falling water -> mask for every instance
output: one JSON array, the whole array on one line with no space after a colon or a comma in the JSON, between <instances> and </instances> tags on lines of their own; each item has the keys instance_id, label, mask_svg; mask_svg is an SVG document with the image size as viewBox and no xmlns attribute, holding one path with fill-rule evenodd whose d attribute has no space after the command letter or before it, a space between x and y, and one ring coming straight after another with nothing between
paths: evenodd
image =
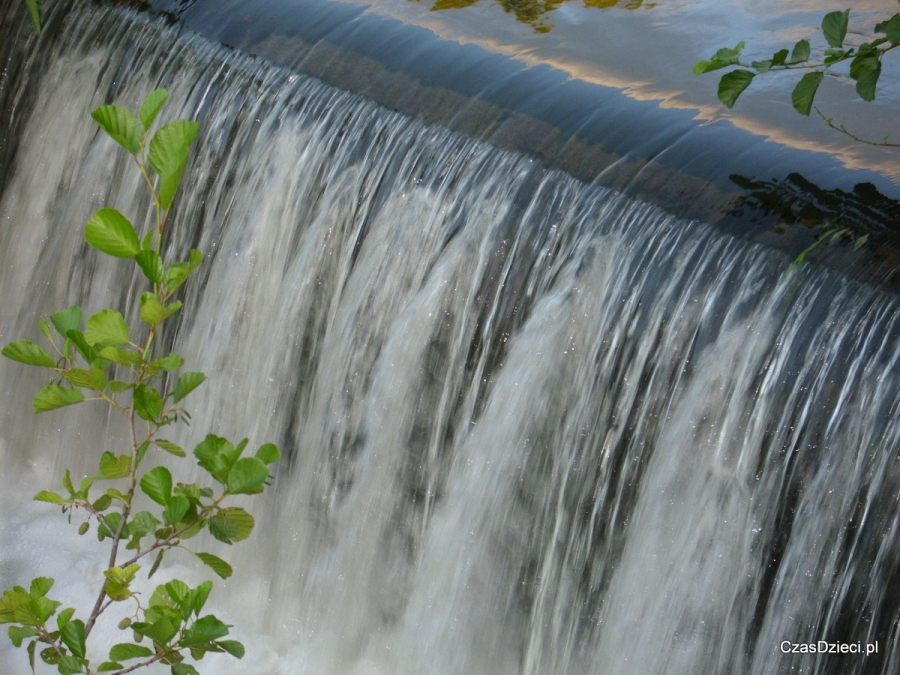
<instances>
[{"instance_id":1,"label":"falling water","mask_svg":"<svg viewBox=\"0 0 900 675\"><path fill-rule=\"evenodd\" d=\"M149 205L124 155L97 131L86 112L109 101L133 107L157 85L172 92L167 115L198 119L202 126L167 246L177 255L194 246L205 254L201 274L186 291L184 317L167 339L211 381L192 396L193 424L172 439L190 445L208 432L280 443L286 454L270 494L251 506L259 522L250 544L212 550L234 562L236 577L216 584L215 603L250 646L244 662L214 661L212 673L664 673L896 672L900 664L900 572L898 310L896 298L819 269L788 270L788 258L542 166L539 162L394 113L358 97L117 9L86 7L67 17L63 35L38 44L19 14L7 10L3 25L0 158L0 339L37 338L37 319L70 304L129 307L139 282L121 262L102 259L82 242L81 226L100 205L112 204L139 221ZM90 473L100 449L116 447L124 432L100 409L81 406L34 418L29 403L42 375L7 361L0 365L0 458L2 469L0 580L4 588L50 569L66 602L82 598L104 563L48 508L30 503L30 494L54 484L64 467ZM878 646L870 655L783 654L780 644L823 641ZM4 672L27 673L25 654L3 644ZM186 555L163 573L197 575Z\"/></svg>"}]
</instances>

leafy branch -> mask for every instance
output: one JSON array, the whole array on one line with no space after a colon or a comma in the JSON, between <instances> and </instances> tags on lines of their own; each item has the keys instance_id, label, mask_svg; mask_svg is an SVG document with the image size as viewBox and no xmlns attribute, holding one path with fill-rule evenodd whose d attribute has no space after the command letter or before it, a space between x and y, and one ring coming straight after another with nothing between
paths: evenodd
<instances>
[{"instance_id":1,"label":"leafy branch","mask_svg":"<svg viewBox=\"0 0 900 675\"><path fill-rule=\"evenodd\" d=\"M232 575L231 565L211 553L188 549L183 543L206 528L214 538L229 545L247 538L255 526L254 518L243 508L223 505L231 496L261 493L270 478L269 466L281 458L277 446L264 443L253 456L242 456L248 440L236 444L210 433L191 453L218 486L176 482L165 465L144 470L144 462L151 449L183 458L188 455L179 445L158 436L164 427L191 419L181 401L206 380L203 372L179 371L185 363L180 354L154 355L154 339L164 322L184 307L174 296L202 261L202 254L192 249L188 260L166 264L161 253L168 217L186 168L189 149L198 134L197 122L177 119L150 133L168 93L159 88L144 100L137 115L118 106L101 106L91 114L100 127L132 156L152 196L155 223L140 239L132 223L116 209L100 208L85 226L85 242L108 256L133 260L152 288L140 294L140 323L132 327L117 310L102 309L85 320L81 307L71 306L38 323L54 354L38 344L24 339L9 343L0 353L11 360L50 371L52 380L33 397L32 407L36 414L83 402L105 402L126 422L130 441L127 453L102 452L96 474L84 477L76 486L68 469L62 479L63 492L40 490L33 499L57 505L70 517L79 508L88 514L77 530L83 536L94 526L98 540L109 544L109 558L91 611L77 619L75 607L57 611L62 604L46 597L55 580L42 576L32 580L29 590L17 585L0 596L0 623L11 623L8 634L16 648L26 644L32 670L39 645L41 661L56 666L61 675L115 672L120 675L160 661L171 667L172 675L196 675L195 667L184 662L188 653L197 661L210 652L226 652L241 659L245 648L237 641L225 639L229 627L213 615L201 613L213 584L207 581L193 589L177 579L156 587L146 608L131 588L145 556L157 554L147 576L155 574L168 551L178 548L188 551L224 579ZM115 645L95 671L88 656L87 642L95 625L111 605L133 601L136 611L118 627L131 630L132 640ZM155 505L155 510L132 510L139 491ZM96 481L113 481L115 486L91 495ZM140 661L127 667L121 662L135 659ZM139 644L148 637L153 647ZM131 555L122 563L123 549Z\"/></svg>"},{"instance_id":2,"label":"leafy branch","mask_svg":"<svg viewBox=\"0 0 900 675\"><path fill-rule=\"evenodd\" d=\"M849 75L856 83L856 93L865 101L875 100L877 83L881 73L883 56L900 45L900 12L875 26L875 34L880 36L857 47L844 47L849 25L850 9L827 13L822 20L821 29L828 46L821 53L819 58L813 59L810 42L805 39L799 40L790 51L785 48L774 53L771 58L747 63L740 59L745 43L741 42L733 48L721 48L708 60L701 60L694 65L693 72L698 75L734 66L740 67L721 76L718 88L718 99L730 109L758 75L781 70L808 70L795 85L791 97L794 110L808 117L814 106L814 100L825 75L835 65L849 61ZM864 140L846 130L842 125L836 124L817 110L828 125L858 141L875 145L897 147L894 143Z\"/></svg>"}]
</instances>

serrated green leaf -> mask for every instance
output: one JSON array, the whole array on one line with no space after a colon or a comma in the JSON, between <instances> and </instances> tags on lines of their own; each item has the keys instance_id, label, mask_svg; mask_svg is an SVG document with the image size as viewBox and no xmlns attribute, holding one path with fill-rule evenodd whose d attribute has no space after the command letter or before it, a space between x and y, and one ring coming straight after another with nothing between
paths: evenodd
<instances>
[{"instance_id":1,"label":"serrated green leaf","mask_svg":"<svg viewBox=\"0 0 900 675\"><path fill-rule=\"evenodd\" d=\"M171 498L172 488L172 478L171 474L167 468L160 466L148 471L142 478L140 482L141 489L154 501L160 505L165 506Z\"/></svg>"},{"instance_id":2,"label":"serrated green leaf","mask_svg":"<svg viewBox=\"0 0 900 675\"><path fill-rule=\"evenodd\" d=\"M109 382L109 388L111 392L115 394L120 393L134 386L118 380L113 380Z\"/></svg>"},{"instance_id":3,"label":"serrated green leaf","mask_svg":"<svg viewBox=\"0 0 900 675\"><path fill-rule=\"evenodd\" d=\"M157 439L152 442L165 451L179 457L185 457L186 455L185 451L178 445L169 441L161 439Z\"/></svg>"},{"instance_id":4,"label":"serrated green leaf","mask_svg":"<svg viewBox=\"0 0 900 675\"><path fill-rule=\"evenodd\" d=\"M68 382L74 386L91 389L99 392L105 389L107 382L105 370L95 367L88 369L79 369L75 368L64 372L63 376Z\"/></svg>"},{"instance_id":5,"label":"serrated green leaf","mask_svg":"<svg viewBox=\"0 0 900 675\"><path fill-rule=\"evenodd\" d=\"M136 564L131 564L124 568L116 566L110 568L104 571L104 575L107 579L105 587L106 593L112 601L123 601L129 598L132 594L129 588L130 583L134 580L136 573L141 567Z\"/></svg>"},{"instance_id":6,"label":"serrated green leaf","mask_svg":"<svg viewBox=\"0 0 900 675\"><path fill-rule=\"evenodd\" d=\"M83 621L76 619L66 623L60 631L60 640L67 646L74 656L84 658L86 653L85 640L85 625Z\"/></svg>"},{"instance_id":7,"label":"serrated green leaf","mask_svg":"<svg viewBox=\"0 0 900 675\"><path fill-rule=\"evenodd\" d=\"M810 44L808 40L803 39L796 43L791 53L790 64L797 63L808 60L810 55Z\"/></svg>"},{"instance_id":8,"label":"serrated green leaf","mask_svg":"<svg viewBox=\"0 0 900 675\"><path fill-rule=\"evenodd\" d=\"M142 357L136 352L120 349L110 346L106 346L99 350L97 354L100 358L125 366L137 366L143 363ZM132 385L126 385L126 388L130 388Z\"/></svg>"},{"instance_id":9,"label":"serrated green leaf","mask_svg":"<svg viewBox=\"0 0 900 675\"><path fill-rule=\"evenodd\" d=\"M8 635L14 646L17 648L21 647L23 640L32 637L39 635L38 629L32 627L16 626L14 625L9 627L8 631Z\"/></svg>"},{"instance_id":10,"label":"serrated green leaf","mask_svg":"<svg viewBox=\"0 0 900 675\"><path fill-rule=\"evenodd\" d=\"M50 368L57 366L55 361L44 348L37 344L25 339L21 339L13 342L5 346L0 353L4 356L12 360L29 365Z\"/></svg>"},{"instance_id":11,"label":"serrated green leaf","mask_svg":"<svg viewBox=\"0 0 900 675\"><path fill-rule=\"evenodd\" d=\"M219 576L224 579L228 578L232 575L233 571L231 566L223 560L212 554L200 552L202 553L196 553L195 556L208 566Z\"/></svg>"},{"instance_id":12,"label":"serrated green leaf","mask_svg":"<svg viewBox=\"0 0 900 675\"><path fill-rule=\"evenodd\" d=\"M85 672L82 666L82 659L72 655L67 655L60 658L56 665L60 675L77 675Z\"/></svg>"},{"instance_id":13,"label":"serrated green leaf","mask_svg":"<svg viewBox=\"0 0 900 675\"><path fill-rule=\"evenodd\" d=\"M213 641L225 636L228 634L228 627L222 622L212 615L207 615L196 620L184 634L183 638L178 642L179 646L188 647L199 645Z\"/></svg>"},{"instance_id":14,"label":"serrated green leaf","mask_svg":"<svg viewBox=\"0 0 900 675\"><path fill-rule=\"evenodd\" d=\"M59 613L57 617L57 625L60 630L71 620L74 614L75 610L74 608L67 608Z\"/></svg>"},{"instance_id":15,"label":"serrated green leaf","mask_svg":"<svg viewBox=\"0 0 900 675\"><path fill-rule=\"evenodd\" d=\"M47 502L59 505L63 505L67 503L66 500L57 494L49 491L40 491L32 498L36 501L40 501Z\"/></svg>"},{"instance_id":16,"label":"serrated green leaf","mask_svg":"<svg viewBox=\"0 0 900 675\"><path fill-rule=\"evenodd\" d=\"M107 451L102 454L99 464L100 477L104 479L111 480L128 477L131 470L131 456L124 454L117 456L112 453Z\"/></svg>"},{"instance_id":17,"label":"serrated green leaf","mask_svg":"<svg viewBox=\"0 0 900 675\"><path fill-rule=\"evenodd\" d=\"M190 258L189 262L183 262L175 263L168 268L166 272L166 293L171 294L188 279L190 275L202 261L202 254L194 248L190 253Z\"/></svg>"},{"instance_id":18,"label":"serrated green leaf","mask_svg":"<svg viewBox=\"0 0 900 675\"><path fill-rule=\"evenodd\" d=\"M55 313L49 316L51 322L61 336L68 338L68 331L73 330L80 330L83 317L82 309L79 306L73 305L64 310Z\"/></svg>"},{"instance_id":19,"label":"serrated green leaf","mask_svg":"<svg viewBox=\"0 0 900 675\"><path fill-rule=\"evenodd\" d=\"M133 394L133 399L135 411L139 417L148 421L154 421L158 420L164 406L164 402L158 391L154 388L145 384L141 384L135 387Z\"/></svg>"},{"instance_id":20,"label":"serrated green leaf","mask_svg":"<svg viewBox=\"0 0 900 675\"><path fill-rule=\"evenodd\" d=\"M141 105L139 112L139 117L145 131L149 131L152 124L168 97L168 92L164 89L160 88L150 93L144 100Z\"/></svg>"},{"instance_id":21,"label":"serrated green leaf","mask_svg":"<svg viewBox=\"0 0 900 675\"><path fill-rule=\"evenodd\" d=\"M846 37L850 10L848 9L842 12L838 11L831 12L825 15L821 24L823 33L829 45L835 48L841 48Z\"/></svg>"},{"instance_id":22,"label":"serrated green leaf","mask_svg":"<svg viewBox=\"0 0 900 675\"><path fill-rule=\"evenodd\" d=\"M90 346L85 338L83 333L78 330L71 329L67 331L66 337L81 355L87 363L92 363L96 360L97 356L96 350L91 346Z\"/></svg>"},{"instance_id":23,"label":"serrated green leaf","mask_svg":"<svg viewBox=\"0 0 900 675\"><path fill-rule=\"evenodd\" d=\"M65 388L58 385L51 384L40 390L34 398L32 403L32 407L35 413L39 413L74 404L84 401L84 396L81 391L77 389Z\"/></svg>"},{"instance_id":24,"label":"serrated green leaf","mask_svg":"<svg viewBox=\"0 0 900 675\"><path fill-rule=\"evenodd\" d=\"M37 577L30 582L29 595L33 598L44 597L51 589L55 582L53 578L45 577Z\"/></svg>"},{"instance_id":25,"label":"serrated green leaf","mask_svg":"<svg viewBox=\"0 0 900 675\"><path fill-rule=\"evenodd\" d=\"M190 507L190 503L187 498L179 496L172 496L163 510L163 514L164 522L168 525L173 525L181 522L184 517L187 513Z\"/></svg>"},{"instance_id":26,"label":"serrated green leaf","mask_svg":"<svg viewBox=\"0 0 900 675\"><path fill-rule=\"evenodd\" d=\"M227 482L227 491L232 494L251 494L261 487L269 475L268 469L264 463L255 457L244 457L236 461L229 471Z\"/></svg>"},{"instance_id":27,"label":"serrated green leaf","mask_svg":"<svg viewBox=\"0 0 900 675\"><path fill-rule=\"evenodd\" d=\"M197 122L185 120L174 120L159 129L150 142L148 159L153 170L161 177L174 173L183 165L188 155L190 146L198 134L199 126Z\"/></svg>"},{"instance_id":28,"label":"serrated green leaf","mask_svg":"<svg viewBox=\"0 0 900 675\"><path fill-rule=\"evenodd\" d=\"M168 617L162 617L152 623L146 622L135 622L131 626L134 631L140 634L148 637L155 641L166 644L177 634L178 628Z\"/></svg>"},{"instance_id":29,"label":"serrated green leaf","mask_svg":"<svg viewBox=\"0 0 900 675\"><path fill-rule=\"evenodd\" d=\"M165 267L161 257L155 250L142 250L135 255L135 261L147 278L154 283L162 283L165 278Z\"/></svg>"},{"instance_id":30,"label":"serrated green leaf","mask_svg":"<svg viewBox=\"0 0 900 675\"><path fill-rule=\"evenodd\" d=\"M115 310L102 309L88 319L85 332L85 338L89 344L97 348L109 346L118 348L128 343L130 336L130 330L122 314Z\"/></svg>"},{"instance_id":31,"label":"serrated green leaf","mask_svg":"<svg viewBox=\"0 0 900 675\"><path fill-rule=\"evenodd\" d=\"M172 395L173 403L177 403L181 400L205 381L206 377L202 372L185 372L180 375L177 381Z\"/></svg>"},{"instance_id":32,"label":"serrated green leaf","mask_svg":"<svg viewBox=\"0 0 900 675\"><path fill-rule=\"evenodd\" d=\"M29 604L32 611L37 620L37 625L43 625L52 616L56 609L61 603L42 596L31 598Z\"/></svg>"},{"instance_id":33,"label":"serrated green leaf","mask_svg":"<svg viewBox=\"0 0 900 675\"><path fill-rule=\"evenodd\" d=\"M242 541L248 538L253 530L255 522L251 514L242 508L238 507L230 507L223 509L220 513L221 516L235 525L234 535L231 541Z\"/></svg>"},{"instance_id":34,"label":"serrated green leaf","mask_svg":"<svg viewBox=\"0 0 900 675\"><path fill-rule=\"evenodd\" d=\"M121 145L133 156L137 156L141 149L144 133L141 123L128 109L117 106L107 105L96 109L90 114L93 118L108 135Z\"/></svg>"},{"instance_id":35,"label":"serrated green leaf","mask_svg":"<svg viewBox=\"0 0 900 675\"><path fill-rule=\"evenodd\" d=\"M167 372L172 372L184 365L184 359L179 355L175 353L170 353L169 355L161 359L154 360L151 363L154 367Z\"/></svg>"},{"instance_id":36,"label":"serrated green leaf","mask_svg":"<svg viewBox=\"0 0 900 675\"><path fill-rule=\"evenodd\" d=\"M736 70L726 74L721 78L718 89L718 98L727 108L733 108L739 96L749 85L752 81L755 75L753 72L746 70Z\"/></svg>"},{"instance_id":37,"label":"serrated green leaf","mask_svg":"<svg viewBox=\"0 0 900 675\"><path fill-rule=\"evenodd\" d=\"M112 497L107 494L103 494L93 502L92 506L95 510L99 512L103 512L111 506L112 502Z\"/></svg>"},{"instance_id":38,"label":"serrated green leaf","mask_svg":"<svg viewBox=\"0 0 900 675\"><path fill-rule=\"evenodd\" d=\"M110 650L109 655L110 660L115 661L124 661L135 658L150 657L155 654L152 650L143 646L131 643L122 643L114 645Z\"/></svg>"},{"instance_id":39,"label":"serrated green leaf","mask_svg":"<svg viewBox=\"0 0 900 675\"><path fill-rule=\"evenodd\" d=\"M815 71L804 75L795 87L792 94L792 106L802 115L809 116L817 90L822 81L824 74L819 71Z\"/></svg>"},{"instance_id":40,"label":"serrated green leaf","mask_svg":"<svg viewBox=\"0 0 900 675\"><path fill-rule=\"evenodd\" d=\"M281 454L277 446L271 443L266 443L259 448L255 455L257 459L268 465L277 462L281 459Z\"/></svg>"},{"instance_id":41,"label":"serrated green leaf","mask_svg":"<svg viewBox=\"0 0 900 675\"><path fill-rule=\"evenodd\" d=\"M157 325L180 309L182 305L181 301L173 302L166 306L163 306L156 295L150 292L144 292L141 297L141 306L140 313L142 321L152 325Z\"/></svg>"},{"instance_id":42,"label":"serrated green leaf","mask_svg":"<svg viewBox=\"0 0 900 675\"><path fill-rule=\"evenodd\" d=\"M85 240L93 247L111 256L122 258L134 258L141 250L137 235L130 221L117 210L110 208L102 208L89 220L85 227Z\"/></svg>"}]
</instances>

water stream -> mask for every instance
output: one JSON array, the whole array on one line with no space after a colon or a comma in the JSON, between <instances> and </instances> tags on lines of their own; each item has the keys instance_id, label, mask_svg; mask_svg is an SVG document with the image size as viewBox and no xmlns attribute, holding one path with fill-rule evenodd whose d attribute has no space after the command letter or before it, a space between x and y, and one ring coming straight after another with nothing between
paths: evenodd
<instances>
[{"instance_id":1,"label":"water stream","mask_svg":"<svg viewBox=\"0 0 900 675\"><path fill-rule=\"evenodd\" d=\"M192 396L193 423L171 438L188 447L208 432L280 443L285 453L270 494L250 507L259 521L252 540L231 550L208 546L234 563L236 576L215 586L214 604L249 644L246 660L216 659L205 673L768 673L795 672L894 673L900 668L900 464L898 298L809 265L786 274L791 259L542 166L540 162L386 110L365 99L120 10L87 6L68 18L64 36L40 45L6 9L0 51L6 68L0 84L0 341L39 337L37 319L66 306L132 306L137 283L127 265L98 257L82 240L82 225L96 208L110 203L139 221L148 208L135 171L87 114L108 101L133 107L157 85L171 90L166 115L198 119L202 125L167 246L181 255L194 246L205 255L200 275L185 291L185 314L167 340L211 380ZM68 468L90 473L98 450L115 446L125 432L102 410L83 405L35 418L29 406L41 374L7 361L0 365L0 581L4 588L50 570L66 602L81 601L104 562L50 507L28 501ZM791 654L780 645L823 641L878 647L873 654ZM27 673L27 657L4 642L0 658L5 673ZM187 554L161 572L204 578ZM107 645L117 641L114 626L99 637Z\"/></svg>"}]
</instances>

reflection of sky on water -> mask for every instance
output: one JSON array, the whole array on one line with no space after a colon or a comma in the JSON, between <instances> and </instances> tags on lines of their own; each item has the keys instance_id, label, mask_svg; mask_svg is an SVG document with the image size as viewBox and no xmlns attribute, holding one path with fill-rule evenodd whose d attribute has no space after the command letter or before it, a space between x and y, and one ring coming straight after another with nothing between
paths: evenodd
<instances>
[{"instance_id":1,"label":"reflection of sky on water","mask_svg":"<svg viewBox=\"0 0 900 675\"><path fill-rule=\"evenodd\" d=\"M818 119L805 120L791 108L790 93L799 76L795 73L773 73L757 79L731 112L718 105L716 94L719 72L697 77L690 72L693 63L718 49L745 40L747 60L764 58L802 38L810 38L814 49L825 46L819 28L823 14L835 8L818 0L705 0L683 1L660 0L627 12L618 6L606 9L586 5L585 0L565 2L546 14L554 29L538 33L530 24L519 22L497 2L482 0L461 9L430 11L432 0L377 0L373 3L361 1L370 13L385 15L428 28L442 38L463 44L475 44L491 52L504 54L532 66L544 64L569 74L571 78L620 89L633 99L660 101L663 107L696 110L696 118L707 123L726 118L739 127L788 146L834 154L850 168L874 168L900 182L900 162L897 151L861 145L828 128ZM896 109L900 101L900 60L893 53L885 58L876 103L859 102L845 69L826 79L816 99L821 109L862 137L880 139L896 127ZM900 10L895 0L861 0L854 3L848 42L857 44L871 37L875 23Z\"/></svg>"}]
</instances>

